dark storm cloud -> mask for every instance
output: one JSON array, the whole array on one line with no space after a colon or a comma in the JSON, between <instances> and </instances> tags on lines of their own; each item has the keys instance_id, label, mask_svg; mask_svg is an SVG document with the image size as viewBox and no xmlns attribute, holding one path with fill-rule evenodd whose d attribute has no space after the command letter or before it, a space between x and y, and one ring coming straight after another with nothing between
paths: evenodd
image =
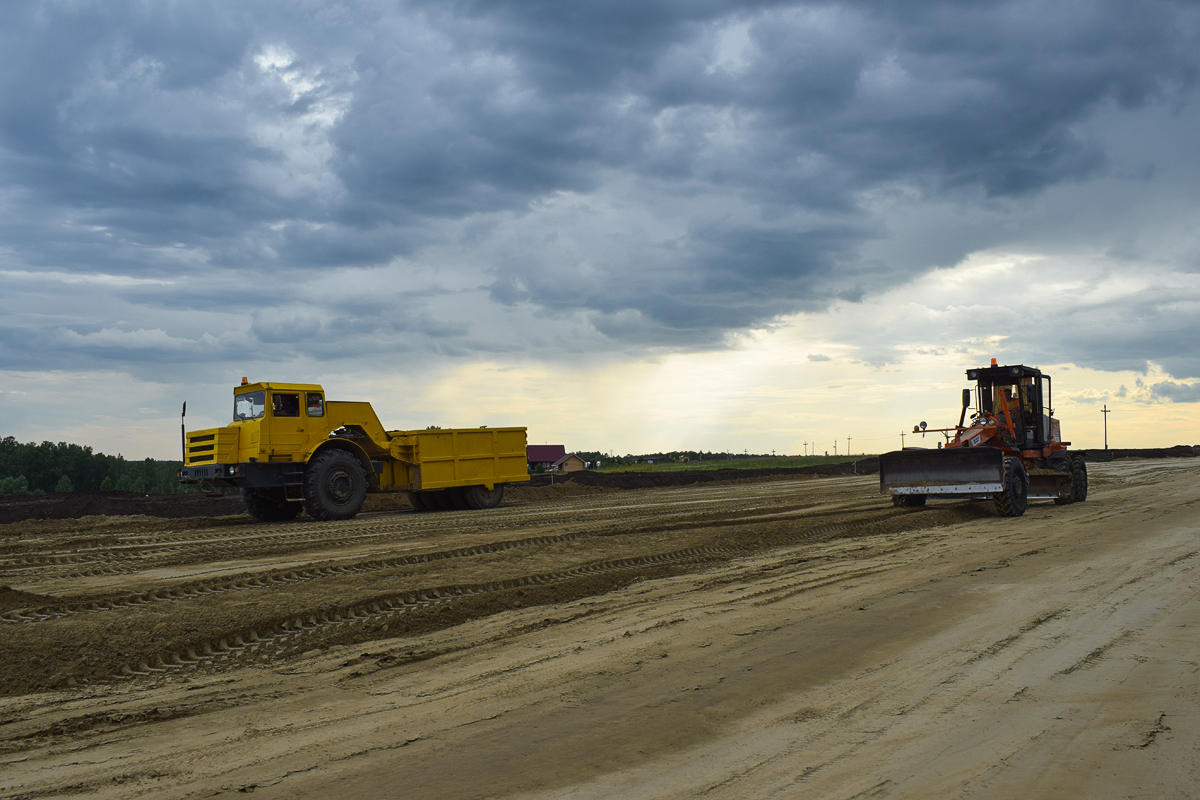
<instances>
[{"instance_id":1,"label":"dark storm cloud","mask_svg":"<svg viewBox=\"0 0 1200 800\"><path fill-rule=\"evenodd\" d=\"M446 319L412 299L399 317L378 308L334 307L297 288L334 269L426 261L435 280L476 269L496 302L559 317L579 315L605 336L638 345L711 346L729 331L877 292L979 248L1021 239L1000 227L941 246L936 265L863 253L894 233L869 199L880 194L993 208L1107 173L1106 141L1080 127L1100 109L1189 104L1200 50L1195 6L1183 3L734 3L621 1L607 3L487 2L332 5L320 3L10 3L0 41L0 235L8 268L161 277L240 274L243 290L196 289L173 300L178 309L248 314L237 347L292 347L319 358L336 351L410 346L415 328L438 347L486 339L470 332L471 319ZM106 348L111 357L207 358L234 341L214 323L208 348L195 330L167 330L157 342L137 320L109 318L100 310L87 323L37 338L49 362ZM1116 365L1155 359L1195 374L1193 362L1147 319L1144 327L1095 358ZM392 286L361 285L361 296L420 289L415 275ZM122 296L157 307L167 289L138 289ZM4 365L25 364L15 349L5 349ZM573 211L562 197L592 205Z\"/></svg>"},{"instance_id":2,"label":"dark storm cloud","mask_svg":"<svg viewBox=\"0 0 1200 800\"><path fill-rule=\"evenodd\" d=\"M1166 381L1154 384L1149 387L1152 397L1173 402L1200 402L1200 384L1183 384L1170 381Z\"/></svg>"}]
</instances>

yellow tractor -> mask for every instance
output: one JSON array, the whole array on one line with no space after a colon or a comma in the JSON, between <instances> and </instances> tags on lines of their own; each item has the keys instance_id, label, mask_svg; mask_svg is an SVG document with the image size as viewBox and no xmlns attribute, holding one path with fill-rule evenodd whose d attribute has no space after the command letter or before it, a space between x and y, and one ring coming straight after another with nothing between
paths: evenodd
<instances>
[{"instance_id":1,"label":"yellow tractor","mask_svg":"<svg viewBox=\"0 0 1200 800\"><path fill-rule=\"evenodd\" d=\"M320 384L250 382L245 378L234 390L233 422L228 426L184 433L184 462L179 476L182 483L240 487L247 511L261 522L294 520L302 509L316 520L352 519L361 509L368 491L408 492L413 505L419 511L494 508L500 504L506 484L528 481L525 427L385 431L369 402L328 401Z\"/></svg>"}]
</instances>

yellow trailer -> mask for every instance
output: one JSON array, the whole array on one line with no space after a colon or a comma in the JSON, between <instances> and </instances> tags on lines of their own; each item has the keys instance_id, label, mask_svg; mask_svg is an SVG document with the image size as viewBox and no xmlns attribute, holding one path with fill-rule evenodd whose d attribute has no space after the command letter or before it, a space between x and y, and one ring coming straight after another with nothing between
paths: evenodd
<instances>
[{"instance_id":1,"label":"yellow trailer","mask_svg":"<svg viewBox=\"0 0 1200 800\"><path fill-rule=\"evenodd\" d=\"M528 481L525 427L409 430L385 430L369 402L326 401L322 386L314 384L251 382L245 380L235 388L233 422L228 426L185 433L182 483L240 487L248 512L261 521L293 520L302 509L319 520L349 519L358 513L369 491L407 492L416 510L487 509L500 505L505 484Z\"/></svg>"}]
</instances>

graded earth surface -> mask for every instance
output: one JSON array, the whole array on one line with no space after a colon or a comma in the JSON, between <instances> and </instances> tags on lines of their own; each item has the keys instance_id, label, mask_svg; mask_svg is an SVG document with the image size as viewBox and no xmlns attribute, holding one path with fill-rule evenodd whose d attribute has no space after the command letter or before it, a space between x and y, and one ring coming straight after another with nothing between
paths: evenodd
<instances>
[{"instance_id":1,"label":"graded earth surface","mask_svg":"<svg viewBox=\"0 0 1200 800\"><path fill-rule=\"evenodd\" d=\"M1195 797L1200 780L1200 458L1093 463L1088 502L1064 506L1035 501L1020 519L997 518L985 503L931 501L926 509L895 509L872 476L799 476L637 489L560 485L512 489L496 511L421 513L394 507L335 523L258 524L246 516L197 517L103 516L10 522L0 532L0 798L60 796L183 798L254 792L259 797L414 798L1033 798Z\"/></svg>"}]
</instances>

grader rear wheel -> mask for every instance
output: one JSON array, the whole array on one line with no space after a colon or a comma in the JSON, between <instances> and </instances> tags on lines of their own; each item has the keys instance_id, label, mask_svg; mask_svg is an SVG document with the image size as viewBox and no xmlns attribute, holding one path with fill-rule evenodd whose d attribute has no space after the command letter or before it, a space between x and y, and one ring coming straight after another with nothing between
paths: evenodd
<instances>
[{"instance_id":1,"label":"grader rear wheel","mask_svg":"<svg viewBox=\"0 0 1200 800\"><path fill-rule=\"evenodd\" d=\"M1075 501L1075 488L1071 462L1069 458L1063 458L1052 460L1052 468L1055 472L1063 474L1072 479L1071 487L1068 493L1064 496L1059 496L1054 498L1055 505L1064 505L1069 504Z\"/></svg>"},{"instance_id":2,"label":"grader rear wheel","mask_svg":"<svg viewBox=\"0 0 1200 800\"><path fill-rule=\"evenodd\" d=\"M1082 502L1086 501L1088 490L1088 476L1085 461L1083 456L1076 456L1071 460L1072 484L1072 502Z\"/></svg>"}]
</instances>

